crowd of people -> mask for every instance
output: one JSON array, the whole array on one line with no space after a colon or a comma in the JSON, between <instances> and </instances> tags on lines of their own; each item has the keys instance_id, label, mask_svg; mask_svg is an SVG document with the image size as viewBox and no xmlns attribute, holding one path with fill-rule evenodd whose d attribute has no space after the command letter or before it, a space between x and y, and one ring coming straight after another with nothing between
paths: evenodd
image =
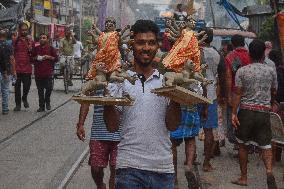
<instances>
[{"instance_id":1,"label":"crowd of people","mask_svg":"<svg viewBox=\"0 0 284 189\"><path fill-rule=\"evenodd\" d=\"M158 51L162 44L159 45L159 27L151 20L138 20L131 28L133 40L132 46L134 65L134 70L129 72L131 76L136 73L146 76L143 85L139 79L133 85L126 81L121 84L109 84L108 89L112 95L118 97L122 94L126 93L135 98L135 105L127 107L94 105L92 127L91 131L89 164L91 168L91 174L98 189L107 189L104 180L104 169L109 166L110 170L109 189L126 189L141 188L168 189L178 188L177 165L177 148L184 140L185 144L185 175L188 181L189 188L198 189L198 184L193 167L197 160L196 145L196 138L204 131L204 159L202 166L204 172L215 171L211 161L214 156L220 154L220 147L225 145L225 138L234 145L238 152L241 173L241 177L231 183L244 186L248 184L247 177L247 169L249 145L257 146L261 154L266 170L268 189L277 189L275 178L272 171L271 129L268 112L284 100L283 81L284 68L280 52L271 48L271 44L255 39L250 43L247 50L244 37L240 35L232 36L230 45L223 51L219 51L211 45L213 38L213 30L209 28L203 29L208 38L200 45L201 59L201 64L208 64L204 76L213 82L207 86L195 85L190 86L191 90L212 100L212 104L207 105L203 104L184 106L168 99L151 93L152 89L162 87L163 75L158 72L154 62ZM6 38L7 32L0 28L0 76L2 99L2 115L9 113L8 102L10 77L15 79L15 106L14 111L20 111L22 103L25 108L29 108L27 97L29 93L33 72L38 91L39 101L39 112L51 109L50 98L52 90L52 78L54 65L58 60L58 54L68 57L73 57L74 47L79 50L83 48L81 43L77 43L70 30L66 29L65 36L60 42L59 54L50 44L48 35L43 33L39 37L40 44L36 47L28 35L29 25L23 22L19 26L18 36L9 43ZM78 139L86 140L84 125L89 109L90 104L81 104L78 122L76 126ZM99 90L95 95L103 95L103 91ZM76 54L76 59L82 55Z\"/></svg>"},{"instance_id":2,"label":"crowd of people","mask_svg":"<svg viewBox=\"0 0 284 189\"><path fill-rule=\"evenodd\" d=\"M138 20L131 28L134 40L132 46L134 61L134 69L130 74L138 73L145 76L144 89L139 79L133 86L127 81L121 84L109 84L108 89L114 97L126 92L136 99L134 105L130 107L104 106L94 106L93 120L91 134L89 163L91 170L92 176L98 189L105 189L106 185L103 180L105 168L110 164L110 173L109 188L123 189L132 188L170 188L178 188L177 165L177 148L184 140L185 144L185 175L188 181L189 188L198 188L198 184L193 167L197 160L196 145L196 140L202 129L204 133L204 152L203 171L208 172L214 171L214 167L210 160L216 155L220 154L220 146L225 146L225 138L234 145L240 161L241 177L231 182L234 184L247 186L247 161L249 145L257 146L261 154L266 170L268 189L277 189L272 169L271 130L269 116L270 109L278 104L283 96L283 70L283 63L279 51L271 49L267 54L267 45L257 38L250 43L248 49L245 46L245 40L243 36L239 35L232 36L230 45L224 51L219 51L211 45L213 38L213 30L208 28L204 29L208 37L200 47L202 63L209 65L204 76L214 82L206 87L191 86L192 90L210 99L213 103L209 105L200 104L192 106L182 106L163 97L159 97L151 93L151 89L161 87L163 77L156 68L155 60L161 60L155 56L159 49L159 29L154 22L147 20ZM86 140L84 123L89 110L89 105L82 104L77 125L77 135L80 140ZM96 95L102 95L103 91L99 91Z\"/></svg>"},{"instance_id":3,"label":"crowd of people","mask_svg":"<svg viewBox=\"0 0 284 189\"><path fill-rule=\"evenodd\" d=\"M9 101L10 85L11 81L15 89L15 104L14 111L21 111L22 105L26 108L29 108L28 95L30 90L33 74L38 91L38 100L39 108L36 112L42 112L46 110L51 110L51 101L50 99L53 88L53 82L54 66L60 59L59 57L65 56L70 58L71 72L74 68L77 73L80 68L81 53L83 49L82 43L78 39L76 36L72 35L72 32L68 27L65 31L65 37L56 43L52 44L48 33L40 33L37 43L33 40L29 34L30 26L28 22L21 22L18 27L18 31L13 33L9 38L9 31L4 28L0 28L0 46L1 80L2 106L2 114L6 116L9 112ZM72 85L72 76L68 82L71 87ZM60 63L61 70L65 64Z\"/></svg>"}]
</instances>

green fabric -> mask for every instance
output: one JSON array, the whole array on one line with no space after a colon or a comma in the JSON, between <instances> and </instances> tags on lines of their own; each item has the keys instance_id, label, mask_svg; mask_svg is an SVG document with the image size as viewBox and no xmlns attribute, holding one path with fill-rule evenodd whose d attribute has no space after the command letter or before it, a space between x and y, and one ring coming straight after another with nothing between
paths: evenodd
<instances>
[{"instance_id":1,"label":"green fabric","mask_svg":"<svg viewBox=\"0 0 284 189\"><path fill-rule=\"evenodd\" d=\"M73 55L74 47L73 41L72 39L66 40L68 39L64 38L60 41L60 49L62 49L62 51L61 51L63 55L67 56L71 56Z\"/></svg>"}]
</instances>

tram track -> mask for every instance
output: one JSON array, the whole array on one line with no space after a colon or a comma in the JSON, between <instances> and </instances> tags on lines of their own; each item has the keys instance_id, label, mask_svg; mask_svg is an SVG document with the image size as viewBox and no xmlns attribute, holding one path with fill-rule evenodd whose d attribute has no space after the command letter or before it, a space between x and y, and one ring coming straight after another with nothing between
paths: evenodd
<instances>
[{"instance_id":1,"label":"tram track","mask_svg":"<svg viewBox=\"0 0 284 189\"><path fill-rule=\"evenodd\" d=\"M69 103L71 100L71 98L68 98L68 99L53 109L51 110L39 117L29 123L25 125L8 136L0 140L0 145L2 145L11 140L11 139L24 131L29 128L36 123L42 120L46 117L49 116L49 115L57 110L62 107Z\"/></svg>"}]
</instances>

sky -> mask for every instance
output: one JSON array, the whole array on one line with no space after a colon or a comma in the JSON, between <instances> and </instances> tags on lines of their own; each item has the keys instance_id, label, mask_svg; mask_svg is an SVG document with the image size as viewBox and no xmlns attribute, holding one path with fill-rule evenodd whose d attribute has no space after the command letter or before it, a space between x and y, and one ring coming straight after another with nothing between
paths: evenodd
<instances>
[{"instance_id":1,"label":"sky","mask_svg":"<svg viewBox=\"0 0 284 189\"><path fill-rule=\"evenodd\" d=\"M161 10L166 10L168 8L168 4L172 1L170 0L138 0L138 3L145 3L154 4L158 5L156 7L157 9L163 11Z\"/></svg>"}]
</instances>

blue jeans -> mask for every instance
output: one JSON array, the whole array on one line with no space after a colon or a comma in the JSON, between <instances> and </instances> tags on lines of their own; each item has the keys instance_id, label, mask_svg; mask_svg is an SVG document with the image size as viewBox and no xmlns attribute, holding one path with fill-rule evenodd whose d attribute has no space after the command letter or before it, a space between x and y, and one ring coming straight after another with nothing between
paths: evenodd
<instances>
[{"instance_id":1,"label":"blue jeans","mask_svg":"<svg viewBox=\"0 0 284 189\"><path fill-rule=\"evenodd\" d=\"M8 106L9 98L9 84L10 82L9 75L7 79L4 79L1 73L0 74L0 84L2 99L2 112L8 112L9 110Z\"/></svg>"},{"instance_id":2,"label":"blue jeans","mask_svg":"<svg viewBox=\"0 0 284 189\"><path fill-rule=\"evenodd\" d=\"M159 173L148 171L131 168L127 168L123 169L119 169L116 171L115 186L116 189L173 189L174 187L174 174L168 173Z\"/></svg>"}]
</instances>

